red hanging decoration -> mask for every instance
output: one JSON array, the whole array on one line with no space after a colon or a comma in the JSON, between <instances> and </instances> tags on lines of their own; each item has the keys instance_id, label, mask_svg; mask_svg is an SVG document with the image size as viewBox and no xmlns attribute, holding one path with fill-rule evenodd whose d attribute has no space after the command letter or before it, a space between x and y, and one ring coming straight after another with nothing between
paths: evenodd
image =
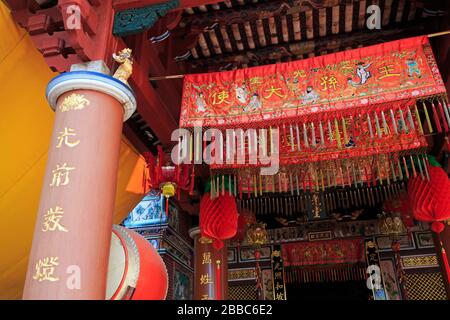
<instances>
[{"instance_id":1,"label":"red hanging decoration","mask_svg":"<svg viewBox=\"0 0 450 320\"><path fill-rule=\"evenodd\" d=\"M450 182L447 175L441 167L428 166L430 178L430 182L418 176L410 180L408 184L408 192L412 205L415 219L421 221L432 222L431 228L438 236L442 254L442 258L447 276L447 280L450 284L450 268L446 252L440 239L440 233L444 230L445 226L441 221L450 220L450 197L448 196L450 191Z\"/></svg>"},{"instance_id":2,"label":"red hanging decoration","mask_svg":"<svg viewBox=\"0 0 450 320\"><path fill-rule=\"evenodd\" d=\"M222 261L218 260L216 262L216 300L220 300L222 299L221 290L221 262Z\"/></svg>"},{"instance_id":3,"label":"red hanging decoration","mask_svg":"<svg viewBox=\"0 0 450 320\"><path fill-rule=\"evenodd\" d=\"M431 230L436 233L439 234L443 231L445 227L443 223L442 222L438 222L436 221L431 224Z\"/></svg>"},{"instance_id":4,"label":"red hanging decoration","mask_svg":"<svg viewBox=\"0 0 450 320\"><path fill-rule=\"evenodd\" d=\"M202 198L200 204L200 229L202 236L203 236L213 239L213 244L216 249L219 249L223 247L223 241L231 238L235 236L237 231L238 217L237 207L236 205L235 198L227 193L224 194L212 199L210 193L206 193Z\"/></svg>"},{"instance_id":5,"label":"red hanging decoration","mask_svg":"<svg viewBox=\"0 0 450 320\"><path fill-rule=\"evenodd\" d=\"M145 152L143 155L146 161L149 174L149 179L145 183L149 185L151 189L160 189L165 199L165 211L167 216L169 213L169 199L176 194L180 200L180 192L177 193L177 189L181 189L187 191L191 194L193 193L195 179L194 166L185 164L177 165L172 165L172 162L168 159L161 146L158 146L156 156L149 152Z\"/></svg>"},{"instance_id":6,"label":"red hanging decoration","mask_svg":"<svg viewBox=\"0 0 450 320\"><path fill-rule=\"evenodd\" d=\"M447 196L450 192L450 182L444 170L440 167L428 166L430 181L421 178L420 175L410 179L408 185L408 193L413 210L415 220L430 222L442 221L450 219L450 197Z\"/></svg>"},{"instance_id":7,"label":"red hanging decoration","mask_svg":"<svg viewBox=\"0 0 450 320\"><path fill-rule=\"evenodd\" d=\"M442 258L447 277L447 280L450 284L450 266L448 260L448 259L445 248L443 246L442 242L440 238L440 233L445 229L445 225L441 222L433 222L431 226L432 231L433 231L438 235L439 243L441 250Z\"/></svg>"}]
</instances>

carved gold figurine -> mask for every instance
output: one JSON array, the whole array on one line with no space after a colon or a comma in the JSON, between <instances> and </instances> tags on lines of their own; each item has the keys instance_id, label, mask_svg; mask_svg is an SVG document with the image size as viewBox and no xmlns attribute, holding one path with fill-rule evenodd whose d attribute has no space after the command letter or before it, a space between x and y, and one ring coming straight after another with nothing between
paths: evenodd
<instances>
[{"instance_id":1,"label":"carved gold figurine","mask_svg":"<svg viewBox=\"0 0 450 320\"><path fill-rule=\"evenodd\" d=\"M129 85L127 80L128 80L132 73L133 68L132 63L133 65L132 56L132 50L128 48L126 48L118 52L118 54L113 53L113 58L116 62L120 63L120 65L115 72L113 76L115 78L119 80L128 85Z\"/></svg>"}]
</instances>

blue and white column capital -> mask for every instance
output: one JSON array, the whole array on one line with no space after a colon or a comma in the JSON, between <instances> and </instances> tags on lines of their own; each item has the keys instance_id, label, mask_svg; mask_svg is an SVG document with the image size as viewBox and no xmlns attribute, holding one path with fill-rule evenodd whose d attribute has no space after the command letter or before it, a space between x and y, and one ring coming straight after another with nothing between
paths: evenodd
<instances>
[{"instance_id":1,"label":"blue and white column capital","mask_svg":"<svg viewBox=\"0 0 450 320\"><path fill-rule=\"evenodd\" d=\"M98 72L82 70L84 71L72 71L61 74L52 79L49 83L46 90L46 97L52 109L55 110L58 99L61 95L67 92L80 89L98 91L110 95L120 102L124 110L124 116L123 121L128 120L135 111L137 106L135 95L133 91L129 86L117 79L109 75Z\"/></svg>"}]
</instances>

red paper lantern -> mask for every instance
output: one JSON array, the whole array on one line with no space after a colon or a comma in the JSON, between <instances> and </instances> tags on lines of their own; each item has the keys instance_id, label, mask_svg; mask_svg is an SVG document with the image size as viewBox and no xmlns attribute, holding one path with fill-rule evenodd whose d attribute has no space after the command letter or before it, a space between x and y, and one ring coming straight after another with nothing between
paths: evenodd
<instances>
[{"instance_id":1,"label":"red paper lantern","mask_svg":"<svg viewBox=\"0 0 450 320\"><path fill-rule=\"evenodd\" d=\"M116 300L163 300L166 298L168 286L168 276L165 264L155 248L144 238L135 232L120 226L114 225L113 231L110 254L107 290L107 299Z\"/></svg>"},{"instance_id":2,"label":"red paper lantern","mask_svg":"<svg viewBox=\"0 0 450 320\"><path fill-rule=\"evenodd\" d=\"M418 176L411 179L408 184L408 193L412 203L415 219L421 221L432 222L431 228L433 232L437 233L439 238L439 242L441 242L439 234L444 230L445 226L441 221L444 221L450 219L450 197L448 196L450 191L450 182L447 175L441 167L428 166L430 181L425 180ZM450 284L450 267L445 249L441 246L442 259L447 276L447 280Z\"/></svg>"},{"instance_id":3,"label":"red paper lantern","mask_svg":"<svg viewBox=\"0 0 450 320\"><path fill-rule=\"evenodd\" d=\"M234 237L237 231L238 217L237 207L236 205L235 198L227 194L221 195L212 200L209 192L202 197L200 204L200 229L202 236L203 236L213 239L213 245L218 249L223 246L223 241Z\"/></svg>"},{"instance_id":4,"label":"red paper lantern","mask_svg":"<svg viewBox=\"0 0 450 320\"><path fill-rule=\"evenodd\" d=\"M440 167L428 166L430 181L423 179L419 176L410 179L408 185L408 194L413 210L414 216L416 220L429 222L442 221L450 219L450 197L448 196L450 191L450 182L444 170Z\"/></svg>"}]
</instances>

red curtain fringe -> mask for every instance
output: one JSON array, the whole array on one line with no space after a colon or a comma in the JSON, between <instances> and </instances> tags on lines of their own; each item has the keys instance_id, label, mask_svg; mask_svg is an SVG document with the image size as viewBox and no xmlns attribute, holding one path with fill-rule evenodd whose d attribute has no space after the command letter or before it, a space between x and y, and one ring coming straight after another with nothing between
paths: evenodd
<instances>
[{"instance_id":1,"label":"red curtain fringe","mask_svg":"<svg viewBox=\"0 0 450 320\"><path fill-rule=\"evenodd\" d=\"M220 124L214 125L214 128L221 130L231 129L244 126L256 129L271 128L278 128L282 131L280 135L286 135L285 129L282 128L294 124L312 122L317 123L321 120L322 124L335 119L340 120L347 118L359 116L363 117L367 115L371 115L376 112L378 115L382 111L396 110L400 109L405 112L409 107L413 114L414 109L412 109L416 103L424 101L427 102L439 101L447 99L446 94L432 95L415 100L405 99L383 103L378 103L365 105L362 107L356 107L352 106L335 112L333 109L320 111L313 113L294 116L296 117L268 119L256 122L235 124ZM205 130L211 127L209 126L202 126ZM183 127L186 129L193 129L193 127ZM298 108L303 108L300 104ZM387 114L385 118L390 118ZM373 123L376 120L372 119ZM388 123L391 120L387 119ZM409 122L405 119L406 123Z\"/></svg>"}]
</instances>

